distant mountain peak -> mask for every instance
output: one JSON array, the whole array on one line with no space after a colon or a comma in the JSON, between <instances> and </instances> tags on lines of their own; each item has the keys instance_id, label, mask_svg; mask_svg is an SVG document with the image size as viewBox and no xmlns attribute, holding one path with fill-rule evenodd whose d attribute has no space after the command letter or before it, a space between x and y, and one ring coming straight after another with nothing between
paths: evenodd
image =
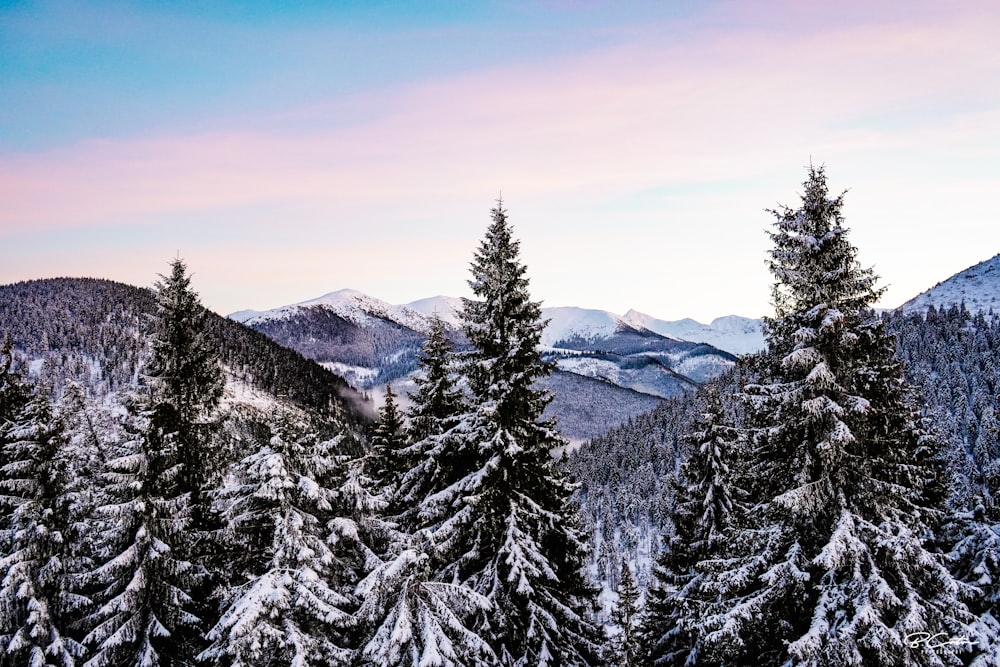
<instances>
[{"instance_id":1,"label":"distant mountain peak","mask_svg":"<svg viewBox=\"0 0 1000 667\"><path fill-rule=\"evenodd\" d=\"M966 269L941 282L900 306L905 313L922 313L932 306L939 310L962 304L972 313L993 311L1000 312L1000 254Z\"/></svg>"},{"instance_id":2,"label":"distant mountain peak","mask_svg":"<svg viewBox=\"0 0 1000 667\"><path fill-rule=\"evenodd\" d=\"M439 295L437 296L421 299L405 304L409 308L427 317L437 317L447 323L457 326L461 323L458 314L462 307L462 298Z\"/></svg>"},{"instance_id":3,"label":"distant mountain peak","mask_svg":"<svg viewBox=\"0 0 1000 667\"><path fill-rule=\"evenodd\" d=\"M286 320L299 314L305 309L322 308L352 323L362 326L369 326L374 318L397 323L418 332L426 334L429 330L428 317L405 305L395 305L370 296L358 290L347 288L331 292L312 299L266 311L243 310L230 314L230 318L250 326L266 321Z\"/></svg>"},{"instance_id":4,"label":"distant mountain peak","mask_svg":"<svg viewBox=\"0 0 1000 667\"><path fill-rule=\"evenodd\" d=\"M635 326L644 328L661 335L681 340L704 343L737 355L751 353L764 349L765 344L761 327L761 320L734 315L719 317L706 325L689 318L672 321L661 320L633 309L627 312L623 319Z\"/></svg>"},{"instance_id":5,"label":"distant mountain peak","mask_svg":"<svg viewBox=\"0 0 1000 667\"><path fill-rule=\"evenodd\" d=\"M594 340L609 338L624 332L655 334L669 339L705 343L736 355L755 352L764 348L760 320L733 315L719 317L706 325L689 318L673 321L661 320L633 309L622 316L603 310L569 306L543 308L543 318L549 321L542 338L542 344L546 346L571 338ZM401 305L393 305L353 289L341 289L316 298L266 311L245 310L232 313L230 318L251 326L262 322L284 320L299 315L303 309L321 307L357 325L368 326L372 317L393 321L421 333L427 333L431 317L437 316L454 327L460 326L459 313L462 307L461 298L439 295Z\"/></svg>"}]
</instances>

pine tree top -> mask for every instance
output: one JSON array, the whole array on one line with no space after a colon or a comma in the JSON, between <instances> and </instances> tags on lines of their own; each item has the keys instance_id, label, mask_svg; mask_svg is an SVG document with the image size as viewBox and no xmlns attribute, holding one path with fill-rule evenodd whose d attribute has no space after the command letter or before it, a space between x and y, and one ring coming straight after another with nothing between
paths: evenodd
<instances>
[{"instance_id":1,"label":"pine tree top","mask_svg":"<svg viewBox=\"0 0 1000 667\"><path fill-rule=\"evenodd\" d=\"M469 355L465 369L471 392L479 402L494 404L500 423L511 423L527 415L536 419L550 400L546 393L531 388L535 381L551 372L552 365L543 361L537 349L546 323L541 318L541 304L530 299L525 267L519 258L519 243L514 237L501 201L492 211L492 221L475 255L471 267L473 279L468 282L477 299L463 299L462 319L466 336L474 349Z\"/></svg>"},{"instance_id":2,"label":"pine tree top","mask_svg":"<svg viewBox=\"0 0 1000 667\"><path fill-rule=\"evenodd\" d=\"M775 216L774 230L768 233L775 245L769 252L769 267L776 280L771 292L776 320L821 306L850 316L870 308L884 292L884 288L876 287L877 278L871 268L862 268L857 259L857 250L849 241L842 213L844 193L830 198L824 167L810 166L800 207L796 209L785 207L770 212Z\"/></svg>"}]
</instances>

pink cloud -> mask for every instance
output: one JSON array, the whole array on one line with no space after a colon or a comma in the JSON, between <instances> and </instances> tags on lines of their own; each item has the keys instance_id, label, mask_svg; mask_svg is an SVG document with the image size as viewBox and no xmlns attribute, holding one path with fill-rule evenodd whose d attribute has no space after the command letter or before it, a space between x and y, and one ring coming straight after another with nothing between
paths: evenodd
<instances>
[{"instance_id":1,"label":"pink cloud","mask_svg":"<svg viewBox=\"0 0 1000 667\"><path fill-rule=\"evenodd\" d=\"M193 135L87 141L38 154L5 155L0 160L0 229L63 228L97 223L137 224L153 215L290 202L327 220L344 211L404 210L415 204L430 207L450 198L479 199L501 187L526 197L563 196L607 197L669 184L744 178L773 169L798 168L811 152L828 161L837 155L897 149L919 139L898 133L891 122L927 122L922 132L945 144L953 133L958 141L976 141L976 134L937 120L962 105L997 107L992 82L1000 73L995 44L1000 15L995 3L959 7L949 14L913 3L863 15L862 5L848 5L848 17L838 21L835 12L813 13L798 3L729 4L710 16L693 19L690 33L658 40L655 26L639 31L630 45L527 67L502 68L384 91L360 103L381 110L376 118L343 126L298 131L295 125ZM784 21L763 21L760 7Z\"/></svg>"}]
</instances>

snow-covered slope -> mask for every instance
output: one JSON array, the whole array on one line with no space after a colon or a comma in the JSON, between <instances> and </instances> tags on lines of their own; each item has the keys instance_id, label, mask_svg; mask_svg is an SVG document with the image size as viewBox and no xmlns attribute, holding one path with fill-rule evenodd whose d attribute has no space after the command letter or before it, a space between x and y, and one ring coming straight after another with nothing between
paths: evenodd
<instances>
[{"instance_id":1,"label":"snow-covered slope","mask_svg":"<svg viewBox=\"0 0 1000 667\"><path fill-rule=\"evenodd\" d=\"M374 319L389 320L421 333L428 333L428 317L408 306L390 304L353 289L342 289L310 300L266 311L258 311L246 310L233 313L229 317L249 326L265 321L287 319L299 314L305 309L319 307L359 326L370 326Z\"/></svg>"},{"instance_id":2,"label":"snow-covered slope","mask_svg":"<svg viewBox=\"0 0 1000 667\"><path fill-rule=\"evenodd\" d=\"M731 367L735 360L732 353L704 343L685 340L648 329L635 316L631 320L607 311L574 307L543 307L542 316L548 323L541 340L543 353L565 373L554 386L561 394L551 406L549 416L560 418L571 437L589 437L650 406L657 401L682 394ZM341 290L311 300L267 311L242 311L231 316L343 376L355 387L369 392L390 382L403 392L418 364L417 356L433 315L452 325L451 337L460 348L464 343L457 316L462 299L438 296L397 306L353 290ZM587 406L602 405L614 411L583 429L578 404L585 393Z\"/></svg>"},{"instance_id":3,"label":"snow-covered slope","mask_svg":"<svg viewBox=\"0 0 1000 667\"><path fill-rule=\"evenodd\" d=\"M733 315L716 318L710 324L706 325L689 318L673 321L665 321L631 309L625 315L623 319L634 326L644 328L662 335L689 341L706 343L736 355L751 353L764 349L765 345L761 325L761 320Z\"/></svg>"},{"instance_id":4,"label":"snow-covered slope","mask_svg":"<svg viewBox=\"0 0 1000 667\"><path fill-rule=\"evenodd\" d=\"M432 317L436 316L445 322L456 326L460 323L458 313L462 306L461 298L444 296L436 296L418 300L405 305L406 307L427 317Z\"/></svg>"},{"instance_id":5,"label":"snow-covered slope","mask_svg":"<svg viewBox=\"0 0 1000 667\"><path fill-rule=\"evenodd\" d=\"M561 341L575 338L590 341L610 338L623 331L630 331L636 328L619 316L607 311L574 307L550 307L542 309L542 317L549 321L542 337L542 346L552 346Z\"/></svg>"},{"instance_id":6,"label":"snow-covered slope","mask_svg":"<svg viewBox=\"0 0 1000 667\"><path fill-rule=\"evenodd\" d=\"M968 268L943 281L902 305L901 309L907 313L917 312L922 313L932 306L938 309L946 309L951 306L964 303L966 308L972 313L993 311L1000 312L1000 253L990 259Z\"/></svg>"},{"instance_id":7,"label":"snow-covered slope","mask_svg":"<svg viewBox=\"0 0 1000 667\"><path fill-rule=\"evenodd\" d=\"M0 285L0 332L9 332L21 357L31 362L30 369L58 396L70 381L81 384L92 398L113 403L125 397L134 387L148 351L142 323L157 310L153 291L113 281L87 278L60 278L28 281L11 285ZM219 357L227 376L226 405L260 406L287 403L318 414L338 405L348 414L368 418L372 410L364 397L341 378L291 351L233 321L208 312L205 321L205 335Z\"/></svg>"}]
</instances>

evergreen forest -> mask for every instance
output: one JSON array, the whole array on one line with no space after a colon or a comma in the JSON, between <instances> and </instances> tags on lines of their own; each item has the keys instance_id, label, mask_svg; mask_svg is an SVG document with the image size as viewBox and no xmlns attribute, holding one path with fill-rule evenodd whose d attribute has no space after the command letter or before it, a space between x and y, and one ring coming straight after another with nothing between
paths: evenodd
<instances>
[{"instance_id":1,"label":"evergreen forest","mask_svg":"<svg viewBox=\"0 0 1000 667\"><path fill-rule=\"evenodd\" d=\"M553 397L544 387L555 366L539 349L545 325L506 209L498 200L473 259L460 317L464 345L458 349L439 319L421 344L416 389L403 400L389 386L379 410L338 377L260 334L205 310L184 261L176 258L150 291L85 278L38 281L0 289L0 666L65 667L247 666L510 667L1000 665L1000 361L1000 318L959 308L915 314L876 313L881 280L859 257L842 214L844 195L829 193L823 168L810 166L798 206L776 208L769 235L773 314L764 321L767 350L740 358L732 370L573 450L544 410Z\"/></svg>"}]
</instances>

